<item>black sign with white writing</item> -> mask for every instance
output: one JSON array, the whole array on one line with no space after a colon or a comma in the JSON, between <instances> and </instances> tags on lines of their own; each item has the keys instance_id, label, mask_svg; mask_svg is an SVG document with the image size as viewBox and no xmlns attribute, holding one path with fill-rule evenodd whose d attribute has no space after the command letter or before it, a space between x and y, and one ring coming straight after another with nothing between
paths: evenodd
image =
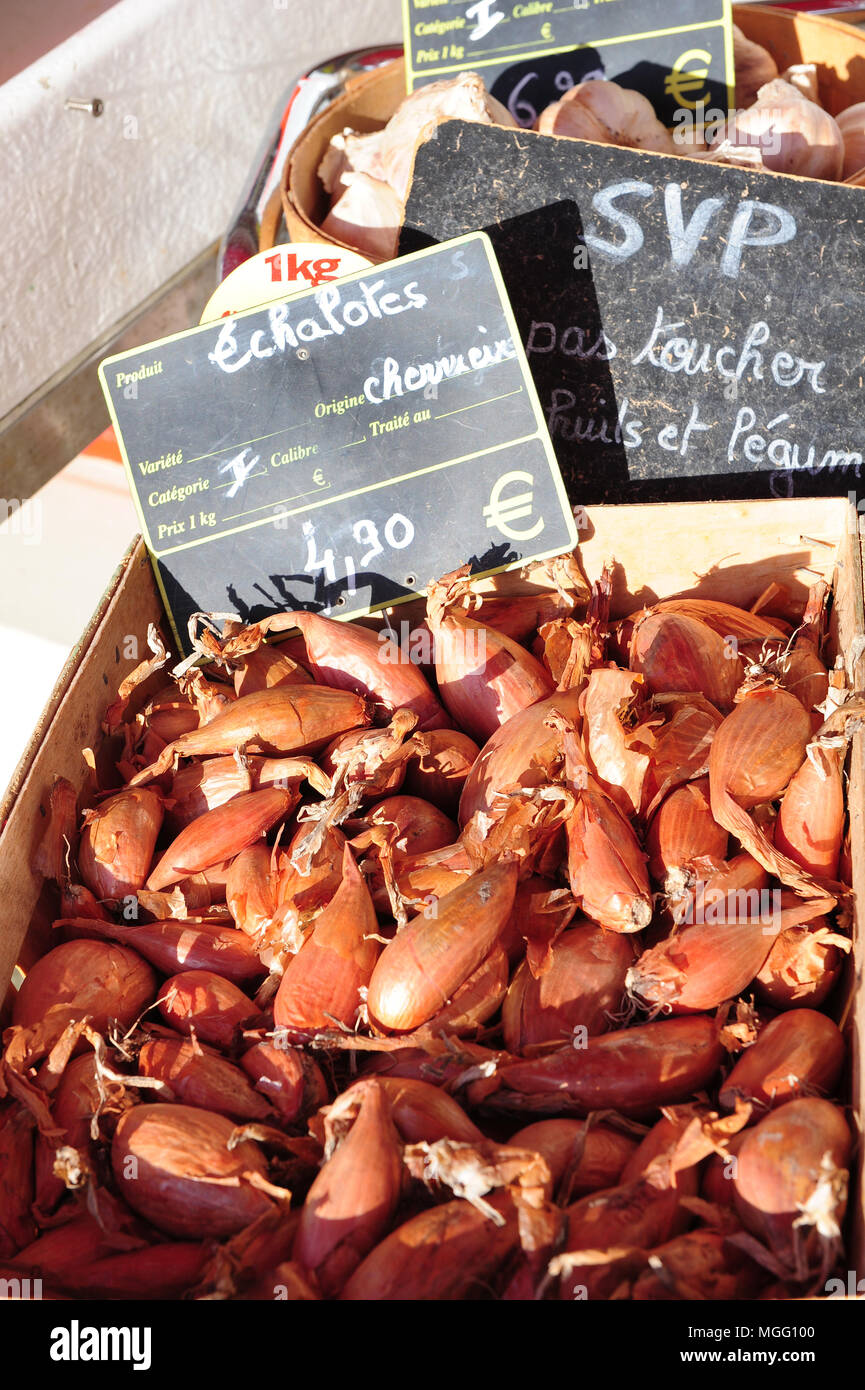
<instances>
[{"instance_id":1,"label":"black sign with white writing","mask_svg":"<svg viewBox=\"0 0 865 1390\"><path fill-rule=\"evenodd\" d=\"M847 187L453 121L418 151L403 236L405 249L459 234L469 226L485 227L493 241L571 500L578 503L844 494L857 488L865 452L865 422L861 402L865 355L865 191Z\"/></svg>"},{"instance_id":2,"label":"black sign with white writing","mask_svg":"<svg viewBox=\"0 0 865 1390\"><path fill-rule=\"evenodd\" d=\"M476 573L489 573L568 550L576 541L572 515L489 240L481 234L330 283L281 303L223 319L103 361L99 374L119 436L139 516L176 635L185 649L187 620L193 611L235 612L246 622L292 607L347 617L406 600L440 574L470 560Z\"/></svg>"},{"instance_id":3,"label":"black sign with white writing","mask_svg":"<svg viewBox=\"0 0 865 1390\"><path fill-rule=\"evenodd\" d=\"M699 104L726 112L733 79L730 0L660 0L527 0L403 0L407 90L469 70L480 72L489 91L508 108L519 125L531 126L545 106L560 99L567 89L588 78L603 77L646 94L665 124L672 124L675 113L684 108L696 111Z\"/></svg>"}]
</instances>

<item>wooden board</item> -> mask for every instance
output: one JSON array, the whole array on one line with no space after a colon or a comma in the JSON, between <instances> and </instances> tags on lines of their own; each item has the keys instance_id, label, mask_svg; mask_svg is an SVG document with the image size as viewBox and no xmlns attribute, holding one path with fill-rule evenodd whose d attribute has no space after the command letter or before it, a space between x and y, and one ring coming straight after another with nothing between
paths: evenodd
<instances>
[{"instance_id":1,"label":"wooden board","mask_svg":"<svg viewBox=\"0 0 865 1390\"><path fill-rule=\"evenodd\" d=\"M865 313L865 203L858 189L512 130L447 120L417 150L401 245L406 252L483 227L495 247L571 499L584 503L843 494L856 489L865 455L865 423L859 405L865 367L861 326Z\"/></svg>"}]
</instances>

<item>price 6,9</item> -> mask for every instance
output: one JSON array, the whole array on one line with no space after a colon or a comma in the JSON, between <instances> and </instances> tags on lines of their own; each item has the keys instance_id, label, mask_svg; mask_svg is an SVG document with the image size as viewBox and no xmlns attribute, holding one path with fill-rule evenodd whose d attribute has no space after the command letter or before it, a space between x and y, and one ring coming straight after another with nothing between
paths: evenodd
<instances>
[{"instance_id":1,"label":"price 6,9","mask_svg":"<svg viewBox=\"0 0 865 1390\"><path fill-rule=\"evenodd\" d=\"M342 606L346 598L357 594L356 577L359 571L367 570L373 560L389 551L398 552L407 549L415 538L415 527L409 518L399 513L393 513L380 529L371 519L360 519L352 524L352 536L361 553L357 555L348 554L341 557L346 582L344 592L335 606ZM302 526L307 545L307 553L303 571L314 576L321 575L327 585L336 585L343 576L337 574L337 561L333 547L329 546L319 552L316 540L314 523L308 519ZM408 574L400 581L411 589L416 583L416 576ZM327 614L331 608L329 604L323 611Z\"/></svg>"},{"instance_id":2,"label":"price 6,9","mask_svg":"<svg viewBox=\"0 0 865 1390\"><path fill-rule=\"evenodd\" d=\"M595 50L587 49L568 57L569 68L561 68L562 57L553 55L535 62L526 71L526 65L518 64L493 85L493 95L505 103L512 117L521 127L528 128L534 126L539 114L551 103L560 99L565 92L585 81L604 77L604 70L600 65Z\"/></svg>"}]
</instances>

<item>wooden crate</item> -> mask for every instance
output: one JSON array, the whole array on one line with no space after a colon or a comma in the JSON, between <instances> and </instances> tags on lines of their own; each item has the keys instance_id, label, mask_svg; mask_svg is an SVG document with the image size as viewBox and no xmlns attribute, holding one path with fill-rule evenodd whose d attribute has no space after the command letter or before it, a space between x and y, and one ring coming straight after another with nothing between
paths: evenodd
<instances>
[{"instance_id":1,"label":"wooden crate","mask_svg":"<svg viewBox=\"0 0 865 1390\"><path fill-rule=\"evenodd\" d=\"M792 601L801 606L810 583L822 576L833 583L835 592L830 654L843 653L851 683L865 689L865 603L859 519L846 499L833 499L599 507L582 516L580 553L588 576L595 579L610 558L614 559L613 613L620 617L653 600L678 594L720 597L747 607L773 579L790 590ZM13 784L0 839L0 899L4 909L0 940L0 970L7 1018L14 966L25 968L48 947L56 890L46 887L31 866L46 816L47 798L54 776L61 773L78 788L86 805L90 778L82 749L100 750L100 721L120 682L137 663L127 639L137 637L141 655L148 623L162 621L162 609L144 546L139 540L109 588L94 621L57 688ZM858 987L865 963L865 934L859 911L854 916L854 949L835 1010L849 1040L851 1116L865 1116L863 1049L865 1038L865 992ZM855 892L858 903L865 903L865 735L859 734L851 746L849 778ZM865 1275L865 1189L861 1163L851 1191L850 1266ZM517 572L493 577L484 586L499 592L518 592L526 587Z\"/></svg>"},{"instance_id":2,"label":"wooden crate","mask_svg":"<svg viewBox=\"0 0 865 1390\"><path fill-rule=\"evenodd\" d=\"M349 249L347 244L322 235L319 225L328 212L328 200L316 172L332 137L348 126L361 133L382 128L405 95L405 66L401 59L349 82L345 92L305 128L289 152L282 178L282 198L286 224L293 240L326 242ZM733 5L734 20L746 36L770 50L781 71L797 63L817 64L820 101L832 115L865 99L865 33L837 20L757 5Z\"/></svg>"}]
</instances>

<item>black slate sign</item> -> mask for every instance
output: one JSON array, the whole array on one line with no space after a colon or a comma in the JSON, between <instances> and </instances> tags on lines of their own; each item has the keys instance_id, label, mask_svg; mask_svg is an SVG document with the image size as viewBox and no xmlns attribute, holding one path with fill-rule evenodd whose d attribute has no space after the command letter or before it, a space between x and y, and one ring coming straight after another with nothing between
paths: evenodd
<instances>
[{"instance_id":1,"label":"black slate sign","mask_svg":"<svg viewBox=\"0 0 865 1390\"><path fill-rule=\"evenodd\" d=\"M403 0L407 90L469 69L481 73L490 92L508 108L519 125L530 127L544 106L560 99L566 89L591 77L603 77L646 94L665 124L672 124L676 110L705 108L726 113L734 81L730 0L680 0L674 7L666 0L506 0Z\"/></svg>"},{"instance_id":2,"label":"black slate sign","mask_svg":"<svg viewBox=\"0 0 865 1390\"><path fill-rule=\"evenodd\" d=\"M477 227L486 228L495 247L571 500L581 503L838 495L857 490L865 451L862 387L865 370L865 190L453 121L418 151L402 242L406 250Z\"/></svg>"},{"instance_id":3,"label":"black slate sign","mask_svg":"<svg viewBox=\"0 0 865 1390\"><path fill-rule=\"evenodd\" d=\"M98 370L119 437L144 536L179 644L185 651L188 616L196 610L236 613L247 622L290 607L347 617L407 600L438 575L470 560L475 573L490 573L570 549L576 541L574 522L494 256L487 237L476 234L265 307L205 325L105 360Z\"/></svg>"}]
</instances>

